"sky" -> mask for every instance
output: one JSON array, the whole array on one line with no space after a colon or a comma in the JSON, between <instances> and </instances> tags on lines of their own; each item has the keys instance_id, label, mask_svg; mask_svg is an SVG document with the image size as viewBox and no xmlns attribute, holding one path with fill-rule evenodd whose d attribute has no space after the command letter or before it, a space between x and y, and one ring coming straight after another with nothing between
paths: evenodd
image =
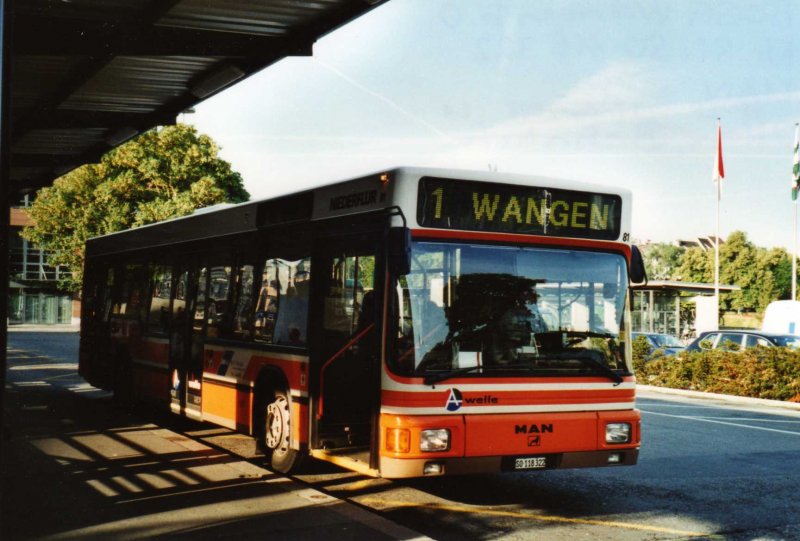
<instances>
[{"instance_id":1,"label":"sky","mask_svg":"<svg viewBox=\"0 0 800 541\"><path fill-rule=\"evenodd\" d=\"M725 176L719 210L721 237L741 229L757 246L794 248L794 208L790 193L795 127L800 118L800 0L741 1L655 0L391 0L316 42L313 56L284 59L197 106L195 113L181 116L220 144L221 154L241 175L255 200L399 166L429 166L550 176L629 188L633 194L633 237L641 241L668 242L716 233L716 193L712 179L717 141L717 118L721 125Z\"/></svg>"}]
</instances>

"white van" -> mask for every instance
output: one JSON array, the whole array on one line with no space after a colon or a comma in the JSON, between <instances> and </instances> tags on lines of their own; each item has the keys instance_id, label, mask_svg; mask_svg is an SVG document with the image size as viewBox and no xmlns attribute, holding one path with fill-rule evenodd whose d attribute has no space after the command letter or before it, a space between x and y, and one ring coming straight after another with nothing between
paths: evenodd
<instances>
[{"instance_id":1,"label":"white van","mask_svg":"<svg viewBox=\"0 0 800 541\"><path fill-rule=\"evenodd\" d=\"M791 334L800 336L800 301L783 300L781 301L774 301L767 306L762 325L762 330L768 332Z\"/></svg>"}]
</instances>

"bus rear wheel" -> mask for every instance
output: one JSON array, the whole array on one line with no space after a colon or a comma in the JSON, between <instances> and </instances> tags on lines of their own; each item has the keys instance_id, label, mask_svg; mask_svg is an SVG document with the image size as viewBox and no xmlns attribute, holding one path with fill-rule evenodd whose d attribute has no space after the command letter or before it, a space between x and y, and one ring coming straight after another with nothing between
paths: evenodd
<instances>
[{"instance_id":1,"label":"bus rear wheel","mask_svg":"<svg viewBox=\"0 0 800 541\"><path fill-rule=\"evenodd\" d=\"M288 394L284 390L279 390L274 393L273 400L266 405L263 417L264 421L262 446L273 470L283 473L290 473L298 467L302 456L300 451L291 448L291 404Z\"/></svg>"}]
</instances>

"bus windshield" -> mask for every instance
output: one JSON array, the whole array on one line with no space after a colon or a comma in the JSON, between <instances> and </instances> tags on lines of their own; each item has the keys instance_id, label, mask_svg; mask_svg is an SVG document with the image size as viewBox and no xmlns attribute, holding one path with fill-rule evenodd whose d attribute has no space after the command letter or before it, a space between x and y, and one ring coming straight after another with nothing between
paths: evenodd
<instances>
[{"instance_id":1,"label":"bus windshield","mask_svg":"<svg viewBox=\"0 0 800 541\"><path fill-rule=\"evenodd\" d=\"M399 374L422 376L430 383L467 373L503 376L538 376L598 375L620 382L622 374L629 372L619 334L626 328L625 303L628 281L625 260L621 254L559 248L517 247L417 241L412 245L412 271L397 283L397 338L391 367Z\"/></svg>"}]
</instances>

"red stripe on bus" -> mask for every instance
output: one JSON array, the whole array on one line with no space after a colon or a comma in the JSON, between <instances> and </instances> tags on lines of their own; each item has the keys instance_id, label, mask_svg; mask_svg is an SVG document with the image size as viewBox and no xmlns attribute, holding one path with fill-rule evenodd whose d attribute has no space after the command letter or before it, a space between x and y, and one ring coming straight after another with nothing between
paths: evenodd
<instances>
[{"instance_id":1,"label":"red stripe on bus","mask_svg":"<svg viewBox=\"0 0 800 541\"><path fill-rule=\"evenodd\" d=\"M489 389L478 391L461 391L463 407L487 406L508 406L565 404L612 403L623 402L633 402L635 395L634 389L607 390L577 390L529 391L495 391ZM381 403L385 406L408 407L445 407L451 391L448 387L438 391L422 392L382 391Z\"/></svg>"},{"instance_id":2,"label":"red stripe on bus","mask_svg":"<svg viewBox=\"0 0 800 541\"><path fill-rule=\"evenodd\" d=\"M430 238L435 239L460 240L472 241L479 240L495 242L553 246L590 248L595 249L620 251L624 253L626 258L630 259L631 250L630 245L621 242L609 241L600 241L566 237L548 237L533 235L525 235L505 233L492 233L452 230L412 229L412 237L416 239Z\"/></svg>"},{"instance_id":3,"label":"red stripe on bus","mask_svg":"<svg viewBox=\"0 0 800 541\"><path fill-rule=\"evenodd\" d=\"M454 386L458 384L484 384L488 385L511 384L563 384L586 383L606 383L610 380L604 377L589 376L587 377L506 377L498 378L489 376L485 374L478 378L472 377L453 378L446 380L446 385L450 386ZM424 385L424 377L413 377L397 375L385 367L385 371L389 378L398 383L409 385ZM635 382L635 376L623 376L623 382Z\"/></svg>"}]
</instances>

